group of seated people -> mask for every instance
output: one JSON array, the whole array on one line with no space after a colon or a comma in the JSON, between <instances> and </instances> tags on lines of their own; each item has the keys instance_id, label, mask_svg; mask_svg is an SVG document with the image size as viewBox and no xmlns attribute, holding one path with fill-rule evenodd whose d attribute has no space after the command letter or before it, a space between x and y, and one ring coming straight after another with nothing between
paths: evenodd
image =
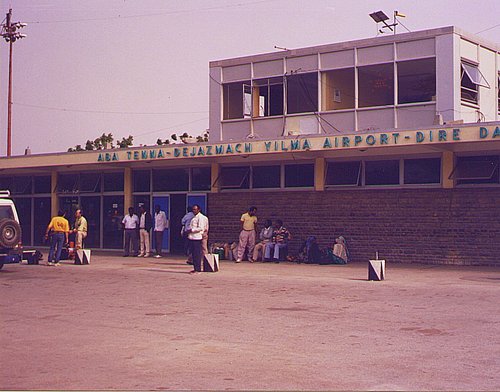
<instances>
[{"instance_id":1,"label":"group of seated people","mask_svg":"<svg viewBox=\"0 0 500 392\"><path fill-rule=\"evenodd\" d=\"M332 264L346 264L349 260L349 255L345 238L342 235L335 239L335 243L330 247L320 249L315 236L309 236L299 249L299 255L288 255L288 244L292 237L288 229L283 225L283 221L278 219L273 227L272 221L268 219L259 234L259 242L255 244L252 254L247 254L246 257L249 261L289 261L301 263ZM212 244L212 248L219 248L223 252L224 258L231 260L237 260L238 242L231 243Z\"/></svg>"},{"instance_id":2,"label":"group of seated people","mask_svg":"<svg viewBox=\"0 0 500 392\"><path fill-rule=\"evenodd\" d=\"M278 262L287 252L288 246L288 242L291 238L290 232L283 225L282 220L276 220L276 228L273 228L272 221L268 219L265 222L265 226L261 231L259 236L260 242L256 244L253 251L252 260L273 261Z\"/></svg>"}]
</instances>

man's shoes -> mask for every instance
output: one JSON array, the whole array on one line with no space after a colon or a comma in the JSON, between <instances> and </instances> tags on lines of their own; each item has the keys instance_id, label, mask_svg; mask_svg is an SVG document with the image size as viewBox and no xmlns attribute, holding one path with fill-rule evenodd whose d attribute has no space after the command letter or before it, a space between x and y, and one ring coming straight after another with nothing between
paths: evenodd
<instances>
[{"instance_id":1,"label":"man's shoes","mask_svg":"<svg viewBox=\"0 0 500 392\"><path fill-rule=\"evenodd\" d=\"M55 266L60 266L62 265L58 262L52 264Z\"/></svg>"},{"instance_id":2,"label":"man's shoes","mask_svg":"<svg viewBox=\"0 0 500 392\"><path fill-rule=\"evenodd\" d=\"M187 259L186 264L193 265L193 262L189 260L188 261Z\"/></svg>"},{"instance_id":3,"label":"man's shoes","mask_svg":"<svg viewBox=\"0 0 500 392\"><path fill-rule=\"evenodd\" d=\"M141 253L139 253L138 257L145 257L145 254Z\"/></svg>"},{"instance_id":4,"label":"man's shoes","mask_svg":"<svg viewBox=\"0 0 500 392\"><path fill-rule=\"evenodd\" d=\"M238 259L234 262L239 263L241 263L242 260L240 259Z\"/></svg>"},{"instance_id":5,"label":"man's shoes","mask_svg":"<svg viewBox=\"0 0 500 392\"><path fill-rule=\"evenodd\" d=\"M55 263L53 262L47 262L47 266L55 266Z\"/></svg>"},{"instance_id":6,"label":"man's shoes","mask_svg":"<svg viewBox=\"0 0 500 392\"><path fill-rule=\"evenodd\" d=\"M253 259L249 259L250 264L251 263L254 263L254 260Z\"/></svg>"},{"instance_id":7,"label":"man's shoes","mask_svg":"<svg viewBox=\"0 0 500 392\"><path fill-rule=\"evenodd\" d=\"M199 272L200 271L192 270L188 272L190 273L188 274L198 274Z\"/></svg>"},{"instance_id":8,"label":"man's shoes","mask_svg":"<svg viewBox=\"0 0 500 392\"><path fill-rule=\"evenodd\" d=\"M144 254L143 257L146 257L144 258L149 257L151 256L148 254Z\"/></svg>"},{"instance_id":9,"label":"man's shoes","mask_svg":"<svg viewBox=\"0 0 500 392\"><path fill-rule=\"evenodd\" d=\"M157 258L161 258L162 256L158 254L153 257Z\"/></svg>"},{"instance_id":10,"label":"man's shoes","mask_svg":"<svg viewBox=\"0 0 500 392\"><path fill-rule=\"evenodd\" d=\"M121 257L129 257L129 255L127 254L125 254Z\"/></svg>"}]
</instances>

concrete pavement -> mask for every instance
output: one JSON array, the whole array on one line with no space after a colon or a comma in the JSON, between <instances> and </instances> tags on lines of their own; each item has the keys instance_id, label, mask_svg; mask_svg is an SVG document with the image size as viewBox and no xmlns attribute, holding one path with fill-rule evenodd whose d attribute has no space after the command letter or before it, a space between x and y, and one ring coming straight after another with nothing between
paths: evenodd
<instances>
[{"instance_id":1,"label":"concrete pavement","mask_svg":"<svg viewBox=\"0 0 500 392\"><path fill-rule=\"evenodd\" d=\"M188 390L500 390L500 268L406 265L387 265L387 279L382 282L367 282L367 266L363 263L340 266L222 262L220 273L189 275L190 267L178 258L129 258L100 254L94 256L90 265L78 266L65 262L61 267L7 265L0 272L0 358L0 389L71 390L77 389Z\"/></svg>"}]
</instances>

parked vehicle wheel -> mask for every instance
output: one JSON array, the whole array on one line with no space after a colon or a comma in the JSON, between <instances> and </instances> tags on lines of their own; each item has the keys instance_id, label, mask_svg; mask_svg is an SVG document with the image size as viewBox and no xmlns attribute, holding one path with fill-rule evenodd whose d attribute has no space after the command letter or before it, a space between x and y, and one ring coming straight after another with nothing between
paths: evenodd
<instances>
[{"instance_id":1,"label":"parked vehicle wheel","mask_svg":"<svg viewBox=\"0 0 500 392\"><path fill-rule=\"evenodd\" d=\"M5 248L13 248L20 242L21 238L21 228L18 222L12 219L7 218L0 220L0 247Z\"/></svg>"}]
</instances>

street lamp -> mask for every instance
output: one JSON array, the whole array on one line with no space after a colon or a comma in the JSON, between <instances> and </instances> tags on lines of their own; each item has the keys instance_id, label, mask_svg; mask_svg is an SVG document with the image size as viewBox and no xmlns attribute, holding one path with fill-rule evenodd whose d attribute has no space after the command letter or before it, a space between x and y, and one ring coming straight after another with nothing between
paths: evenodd
<instances>
[{"instance_id":1,"label":"street lamp","mask_svg":"<svg viewBox=\"0 0 500 392\"><path fill-rule=\"evenodd\" d=\"M9 73L8 96L8 104L7 137L7 157L11 156L11 147L12 143L11 128L11 118L12 96L12 45L16 40L21 39L26 37L26 35L19 32L19 30L23 28L28 24L20 22L12 23L12 9L9 9L9 11L6 15L5 23L1 27L1 35L9 45Z\"/></svg>"}]
</instances>

